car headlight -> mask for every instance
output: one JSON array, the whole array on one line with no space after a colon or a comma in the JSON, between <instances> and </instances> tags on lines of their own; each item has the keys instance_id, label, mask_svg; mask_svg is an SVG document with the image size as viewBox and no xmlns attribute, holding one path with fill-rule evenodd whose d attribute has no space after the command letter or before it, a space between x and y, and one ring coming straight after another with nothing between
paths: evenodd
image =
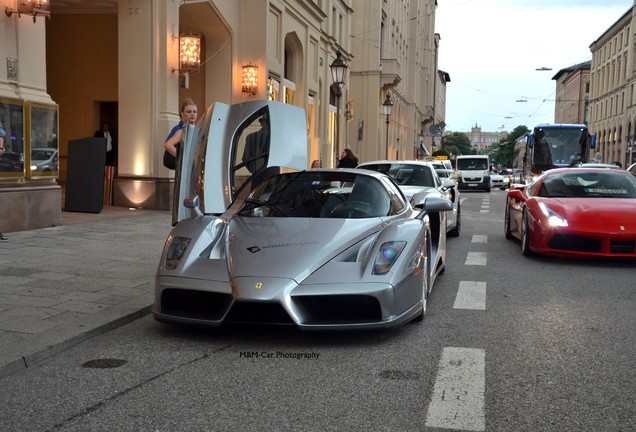
<instances>
[{"instance_id":1,"label":"car headlight","mask_svg":"<svg viewBox=\"0 0 636 432\"><path fill-rule=\"evenodd\" d=\"M172 270L177 268L181 260L190 244L191 240L190 238L175 236L171 241L168 247L165 265L166 269Z\"/></svg>"},{"instance_id":2,"label":"car headlight","mask_svg":"<svg viewBox=\"0 0 636 432\"><path fill-rule=\"evenodd\" d=\"M549 225L553 227L568 227L568 221L563 217L547 207L544 203L539 203L539 207L540 207L543 213L547 218Z\"/></svg>"},{"instance_id":3,"label":"car headlight","mask_svg":"<svg viewBox=\"0 0 636 432\"><path fill-rule=\"evenodd\" d=\"M397 260L407 243L406 241L394 241L392 242L386 242L381 245L379 249L374 262L372 274L377 275L383 275L389 272L391 268Z\"/></svg>"}]
</instances>

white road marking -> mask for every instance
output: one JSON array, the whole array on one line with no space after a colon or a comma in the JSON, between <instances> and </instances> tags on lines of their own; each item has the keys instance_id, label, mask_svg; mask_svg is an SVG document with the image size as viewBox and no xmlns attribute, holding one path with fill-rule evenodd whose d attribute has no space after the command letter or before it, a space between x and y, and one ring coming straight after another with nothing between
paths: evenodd
<instances>
[{"instance_id":1,"label":"white road marking","mask_svg":"<svg viewBox=\"0 0 636 432\"><path fill-rule=\"evenodd\" d=\"M486 282L468 281L460 281L459 287L454 305L454 309L486 310Z\"/></svg>"},{"instance_id":2,"label":"white road marking","mask_svg":"<svg viewBox=\"0 0 636 432\"><path fill-rule=\"evenodd\" d=\"M485 351L481 349L447 347L443 349L432 397L428 410L425 426L433 427L472 431L485 431Z\"/></svg>"},{"instance_id":3,"label":"white road marking","mask_svg":"<svg viewBox=\"0 0 636 432\"><path fill-rule=\"evenodd\" d=\"M483 266L487 265L487 254L484 252L468 252L466 260L464 264L467 265L483 265Z\"/></svg>"},{"instance_id":4,"label":"white road marking","mask_svg":"<svg viewBox=\"0 0 636 432\"><path fill-rule=\"evenodd\" d=\"M472 238L471 243L487 243L488 237L488 235L473 235Z\"/></svg>"}]
</instances>

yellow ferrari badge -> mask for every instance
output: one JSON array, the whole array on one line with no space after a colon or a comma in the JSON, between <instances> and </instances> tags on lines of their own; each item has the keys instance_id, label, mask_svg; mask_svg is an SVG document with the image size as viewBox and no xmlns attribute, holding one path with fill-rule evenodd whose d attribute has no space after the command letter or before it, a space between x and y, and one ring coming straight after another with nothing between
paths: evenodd
<instances>
[{"instance_id":1,"label":"yellow ferrari badge","mask_svg":"<svg viewBox=\"0 0 636 432\"><path fill-rule=\"evenodd\" d=\"M258 282L257 284L256 282L255 288L257 289L261 289L262 287L262 283Z\"/></svg>"}]
</instances>

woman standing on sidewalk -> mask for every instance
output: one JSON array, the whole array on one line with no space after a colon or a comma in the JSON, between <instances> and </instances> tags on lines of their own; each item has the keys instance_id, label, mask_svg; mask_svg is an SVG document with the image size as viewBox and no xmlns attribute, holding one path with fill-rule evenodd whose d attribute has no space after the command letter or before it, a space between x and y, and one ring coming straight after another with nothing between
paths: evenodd
<instances>
[{"instance_id":1,"label":"woman standing on sidewalk","mask_svg":"<svg viewBox=\"0 0 636 432\"><path fill-rule=\"evenodd\" d=\"M0 127L0 156L4 155L5 150L4 145L4 141L6 133L5 132L1 124ZM6 241L9 239L0 232L0 241Z\"/></svg>"}]
</instances>

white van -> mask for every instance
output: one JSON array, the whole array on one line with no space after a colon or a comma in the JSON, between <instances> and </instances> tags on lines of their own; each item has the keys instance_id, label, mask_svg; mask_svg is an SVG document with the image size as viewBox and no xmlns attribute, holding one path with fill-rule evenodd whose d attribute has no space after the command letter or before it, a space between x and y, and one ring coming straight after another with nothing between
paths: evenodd
<instances>
[{"instance_id":1,"label":"white van","mask_svg":"<svg viewBox=\"0 0 636 432\"><path fill-rule=\"evenodd\" d=\"M456 168L457 185L460 190L483 190L487 192L491 190L490 168L490 164L488 155L461 155L456 157Z\"/></svg>"}]
</instances>

